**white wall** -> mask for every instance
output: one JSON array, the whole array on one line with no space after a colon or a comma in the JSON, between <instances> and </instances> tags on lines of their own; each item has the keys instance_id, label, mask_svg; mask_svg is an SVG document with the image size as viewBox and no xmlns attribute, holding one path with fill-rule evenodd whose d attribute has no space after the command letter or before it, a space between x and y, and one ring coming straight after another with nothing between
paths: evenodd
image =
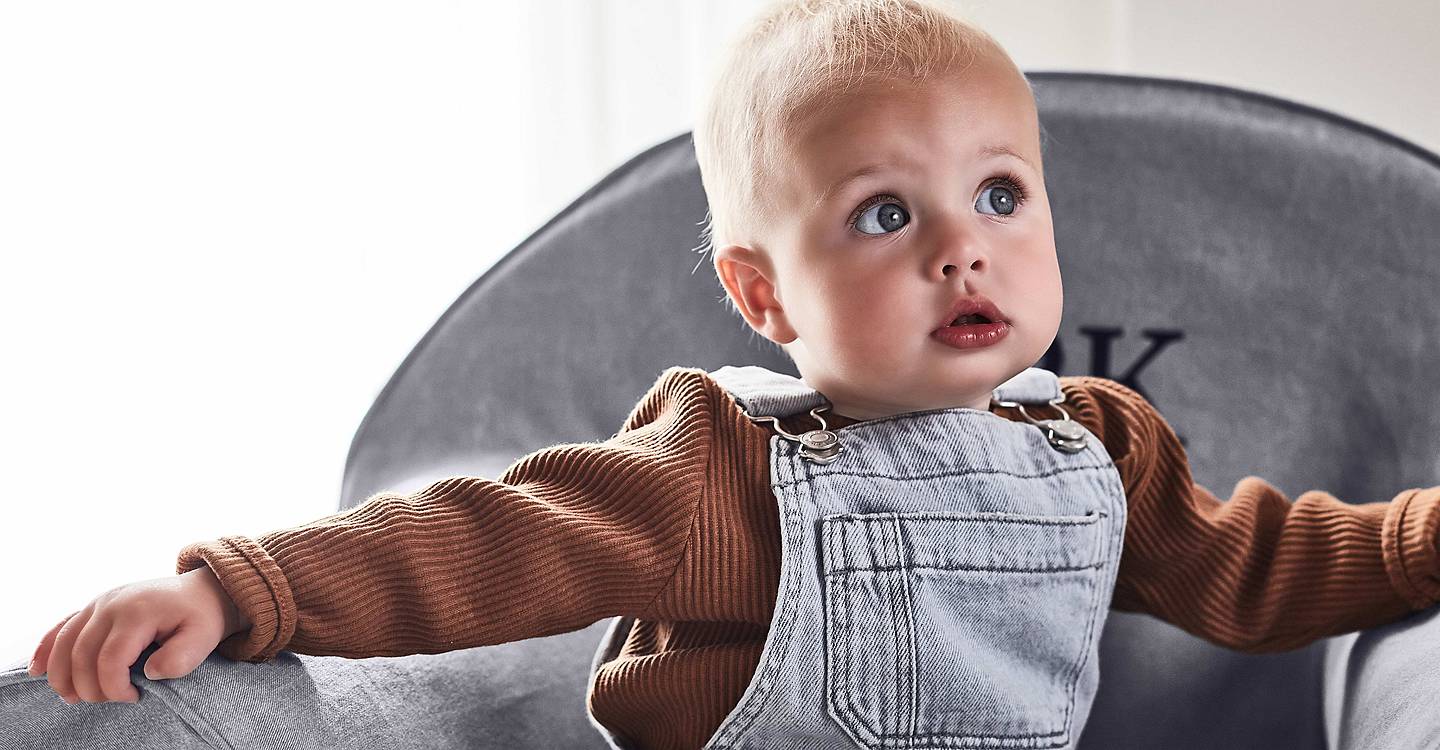
<instances>
[{"instance_id":1,"label":"white wall","mask_svg":"<svg viewBox=\"0 0 1440 750\"><path fill-rule=\"evenodd\" d=\"M349 438L394 368L455 297L497 259L621 161L688 128L719 43L761 4L755 0L535 0L529 3L111 2L0 2L0 463L5 489L0 508L1 665L23 657L52 623L114 585L172 573L175 553L188 541L295 525L333 510ZM1096 70L1210 81L1275 94L1341 113L1440 151L1440 106L1433 81L1440 72L1440 2L1304 0L962 2L1030 70Z\"/></svg>"}]
</instances>

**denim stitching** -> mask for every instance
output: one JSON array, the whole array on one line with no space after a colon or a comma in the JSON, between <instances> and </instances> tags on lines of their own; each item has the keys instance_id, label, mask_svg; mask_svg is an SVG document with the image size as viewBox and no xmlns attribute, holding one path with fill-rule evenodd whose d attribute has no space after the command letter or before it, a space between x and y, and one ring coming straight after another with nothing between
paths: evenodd
<instances>
[{"instance_id":1,"label":"denim stitching","mask_svg":"<svg viewBox=\"0 0 1440 750\"><path fill-rule=\"evenodd\" d=\"M1006 476L1023 479L1039 479L1082 470L1101 470L1113 468L1113 464L1085 465L1061 467L1051 471L1029 474L1025 474L995 469L979 469L968 471L944 471L932 473L919 473L898 475L875 472L828 470L817 474L805 480L797 480L781 483L786 486L802 481L808 481L835 476L842 476L899 480L920 480L977 475L991 475Z\"/></svg>"},{"instance_id":2,"label":"denim stitching","mask_svg":"<svg viewBox=\"0 0 1440 750\"><path fill-rule=\"evenodd\" d=\"M986 734L921 733L914 731L902 734L870 733L866 720L853 702L854 692L849 688L854 681L853 672L855 648L846 648L845 673L841 691L846 703L836 706L835 695L829 696L831 705L851 723L853 731L860 731L874 738L874 744L886 748L916 747L915 739L927 743L919 747L999 747L1032 748L1060 747L1068 743L1078 677L1089 657L1089 644L1097 618L1100 598L1103 594L1102 581L1091 579L1093 594L1090 601L1086 632L1079 657L1065 679L1068 686L1065 716L1062 728L1053 732L1010 735ZM838 640L846 646L854 645L853 626L848 607L841 605L841 595L845 574L860 571L884 570L889 572L925 569L949 569L970 570L978 568L937 568L928 566L877 566L873 568L848 567L831 570L828 563L836 557L828 554L824 578L827 590L825 600L830 607L831 617L827 617L827 625L834 621L841 636ZM853 517L838 514L825 517L823 527L828 549L836 531L846 547L841 556L849 564L847 526L889 521L898 529L898 517L912 518L905 514L862 514L873 517ZM1018 521L1026 523L1072 526L1088 525L1093 522L1052 522L1042 516ZM1102 563L1075 568L1051 568L1023 571L1044 573L1072 570L1102 569L1106 565ZM912 712L918 715L918 690L912 693ZM1102 510L1091 513L1097 519L1108 518L1110 514ZM918 652L911 649L912 664L916 663ZM831 665L831 649L827 649L827 666ZM1108 535L1112 540L1109 545L1097 544L1113 548L1113 531ZM918 680L918 671L911 670L911 677ZM914 607L909 597L905 597L906 606ZM908 576L901 580L908 591ZM892 606L891 613L893 626L896 612ZM897 535L897 549L903 543ZM926 514L949 518L943 514Z\"/></svg>"},{"instance_id":3,"label":"denim stitching","mask_svg":"<svg viewBox=\"0 0 1440 750\"><path fill-rule=\"evenodd\" d=\"M853 567L836 569L826 575L860 572L891 572L909 570L973 571L977 572L1030 573L1071 572L1103 568L1106 564L1102 561L1098 563L1076 566L1059 567L1027 568L994 567L962 565L956 566L928 565Z\"/></svg>"},{"instance_id":4,"label":"denim stitching","mask_svg":"<svg viewBox=\"0 0 1440 750\"><path fill-rule=\"evenodd\" d=\"M908 628L909 664L909 687L910 713L907 734L913 737L918 729L918 657L916 649L915 608L913 589L910 584L909 565L911 561L910 547L902 532L898 516L894 520L895 544L897 560L902 571L900 577L904 594L904 609Z\"/></svg>"},{"instance_id":5,"label":"denim stitching","mask_svg":"<svg viewBox=\"0 0 1440 750\"><path fill-rule=\"evenodd\" d=\"M1123 520L1126 514L1126 508L1122 501L1118 506L1117 518L1121 521L1120 525L1109 528L1107 535L1100 538L1102 542L1108 540L1106 551L1111 553L1114 563L1108 570L1103 572L1098 578L1089 610L1089 617L1081 654L1072 670L1072 674L1067 678L1068 694L1063 728L1067 743L1072 725L1075 705L1075 691L1078 685L1079 676L1088 662L1092 649L1091 645L1095 626L1107 592L1113 590L1114 580L1118 572L1119 546L1123 548ZM1103 511L1099 511L1101 518L1108 518L1109 514ZM1123 499L1123 485L1116 494ZM1106 559L1102 557L1102 565L1097 567L1103 567Z\"/></svg>"},{"instance_id":6,"label":"denim stitching","mask_svg":"<svg viewBox=\"0 0 1440 750\"><path fill-rule=\"evenodd\" d=\"M999 742L1001 747L1059 747L1068 741L1066 728L1055 732L1014 735L971 734L958 736L952 733L924 733L912 732L908 734L872 733L866 725L867 721L853 704L853 692L849 686L854 683L851 669L856 648L844 648L846 653L843 689L839 691L845 699L846 717L853 725L852 729L874 737L874 742L867 740L866 744L890 747L914 746L912 740L925 740L929 743L923 747L983 747L992 745L979 743ZM839 586L827 586L827 600L833 620L827 616L827 621L835 622L844 637L839 639L846 647L855 643L851 635L853 627L848 607L840 605ZM1062 741L1040 744L1040 740L1060 736ZM1092 618L1086 636L1093 629L1094 613L1098 608L1091 605ZM840 712L835 700L833 693L829 697L832 706ZM1073 704L1073 684L1070 693ZM892 607L892 625L894 611Z\"/></svg>"},{"instance_id":7,"label":"denim stitching","mask_svg":"<svg viewBox=\"0 0 1440 750\"><path fill-rule=\"evenodd\" d=\"M900 576L898 592L894 576L886 576L891 625L890 629L894 639L895 667L894 673L895 685L895 711L899 715L904 694L904 685L907 669L904 661L907 651L902 640L902 629L899 622L901 612L896 605L897 598L904 598L905 584L904 577ZM887 538L893 526L880 526L882 544L885 551L895 551L898 559L899 536L892 540ZM896 733L904 735L909 733L900 731L900 720L896 716ZM872 552L871 559L875 559Z\"/></svg>"},{"instance_id":8,"label":"denim stitching","mask_svg":"<svg viewBox=\"0 0 1440 750\"><path fill-rule=\"evenodd\" d=\"M959 513L933 512L898 513L894 512L826 514L826 518L842 519L849 523L886 523L892 518L923 521L940 520L946 521L961 520L983 521L987 523L1005 523L1035 525L1078 526L1092 526L1108 514L1101 511L1093 511L1085 516L1051 516L997 512Z\"/></svg>"},{"instance_id":9,"label":"denim stitching","mask_svg":"<svg viewBox=\"0 0 1440 750\"><path fill-rule=\"evenodd\" d=\"M842 692L847 701L844 707L849 709L846 716L856 731L862 731L884 747L914 746L909 740L925 740L928 744L921 747L992 747L991 742L999 742L1001 747L1026 747L1041 748L1062 746L1068 742L1069 716L1073 709L1075 683L1084 661L1088 659L1089 647L1082 647L1081 666L1072 669L1072 675L1066 679L1070 686L1064 728L1052 732L1009 735L987 734L922 733L914 732L906 734L876 733L869 731L868 721L853 703L853 691L849 686L854 683L851 668L856 648L844 648L855 644L851 635L853 628L848 607L841 605L837 592L827 596L833 616L844 636L841 640L847 658L843 660L846 668ZM1088 644L1098 610L1093 596L1084 644ZM1038 743L1051 738L1060 738L1045 744ZM841 587L826 587L835 591Z\"/></svg>"},{"instance_id":10,"label":"denim stitching","mask_svg":"<svg viewBox=\"0 0 1440 750\"><path fill-rule=\"evenodd\" d=\"M883 735L873 732L854 703L852 668L856 649L850 647L853 642L849 607L843 606L842 595L845 585L843 581L832 586L827 579L826 584L827 624L834 624L835 643L827 643L827 677L832 677L826 698L846 732L859 741L858 735L864 734L863 744L873 747L877 743L884 744ZM826 524L822 527L829 538L832 528L838 529L843 541L845 532L844 524ZM838 660L843 666L843 679L835 680L832 660ZM843 660L834 654L838 651L844 651Z\"/></svg>"},{"instance_id":11,"label":"denim stitching","mask_svg":"<svg viewBox=\"0 0 1440 750\"><path fill-rule=\"evenodd\" d=\"M1109 587L1111 575L1101 575L1096 582L1095 590L1089 608L1089 616L1081 653L1067 678L1068 692L1063 727L1067 737L1072 724L1075 701L1075 692L1080 674L1088 662L1091 651L1090 645L1104 593Z\"/></svg>"},{"instance_id":12,"label":"denim stitching","mask_svg":"<svg viewBox=\"0 0 1440 750\"><path fill-rule=\"evenodd\" d=\"M843 713L856 732L865 730L858 709L854 704L853 694L849 687L852 683L851 674L854 649L848 647L851 641L850 634L849 609L839 602L841 587L836 586L832 595L838 601L832 601L832 614L837 618L836 627L838 641L836 650L844 652L843 666L844 670L843 676L838 685L833 685L834 693L832 700L836 697L844 697L844 706L836 705L836 713Z\"/></svg>"}]
</instances>

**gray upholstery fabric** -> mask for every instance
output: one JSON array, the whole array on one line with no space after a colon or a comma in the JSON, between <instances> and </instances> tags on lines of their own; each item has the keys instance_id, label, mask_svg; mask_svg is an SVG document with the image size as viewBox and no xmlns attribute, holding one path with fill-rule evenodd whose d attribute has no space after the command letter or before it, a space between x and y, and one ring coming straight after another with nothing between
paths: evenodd
<instances>
[{"instance_id":1,"label":"gray upholstery fabric","mask_svg":"<svg viewBox=\"0 0 1440 750\"><path fill-rule=\"evenodd\" d=\"M0 750L471 750L475 748L582 748L596 743L599 734L584 721L553 721L551 715L570 716L573 706L544 707L558 696L571 696L577 676L567 669L571 656L543 639L528 639L497 649L475 648L439 653L363 659L302 655L285 651L264 663L233 662L216 651L185 677L155 681L144 677L144 664L159 646L147 647L129 673L140 695L139 703L64 703L49 686L46 676L29 677L22 662L0 669ZM599 641L608 623L600 622L572 635Z\"/></svg>"},{"instance_id":2,"label":"gray upholstery fabric","mask_svg":"<svg viewBox=\"0 0 1440 750\"><path fill-rule=\"evenodd\" d=\"M1041 365L1058 372L1113 377L1147 395L1186 443L1196 480L1224 498L1244 475L1260 475L1290 495L1321 488L1351 502L1387 500L1401 489L1440 483L1440 410L1414 408L1434 405L1440 361L1440 157L1381 132L1324 112L1253 93L1194 83L1100 74L1032 73L1044 132L1044 162L1065 289L1065 314L1059 337ZM455 472L495 476L514 458L550 443L607 438L664 367L757 364L798 375L781 354L761 344L725 306L708 258L693 252L706 208L688 133L639 155L587 192L469 288L416 346L375 402L351 444L340 507L350 507L381 490L406 490ZM1083 748L1266 748L1322 746L1321 693L1324 643L1285 654L1245 655L1220 649L1148 616L1115 613L1103 636L1101 690ZM596 638L589 631L546 639L573 657L573 689L526 706L560 723L584 724L584 677Z\"/></svg>"},{"instance_id":3,"label":"gray upholstery fabric","mask_svg":"<svg viewBox=\"0 0 1440 750\"><path fill-rule=\"evenodd\" d=\"M1328 746L1333 750L1368 750L1372 748L1440 748L1440 717L1436 710L1436 687L1440 672L1440 606L1415 613L1396 622L1346 637L1331 638L1327 667L1325 712Z\"/></svg>"}]
</instances>

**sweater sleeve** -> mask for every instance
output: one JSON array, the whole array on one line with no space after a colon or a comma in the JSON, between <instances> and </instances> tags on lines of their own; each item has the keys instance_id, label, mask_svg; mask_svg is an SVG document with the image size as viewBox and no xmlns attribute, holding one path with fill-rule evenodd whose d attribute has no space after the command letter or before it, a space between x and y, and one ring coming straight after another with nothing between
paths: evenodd
<instances>
[{"instance_id":1,"label":"sweater sleeve","mask_svg":"<svg viewBox=\"0 0 1440 750\"><path fill-rule=\"evenodd\" d=\"M713 427L708 393L685 368L669 368L631 412L620 432L604 442L554 445L521 457L495 480L466 476L444 478L412 494L378 493L353 509L253 539L236 535L186 546L177 559L178 573L209 565L253 626L220 643L221 654L236 660L266 661L281 650L355 658L439 652L567 632L616 614L643 616L677 568L703 491Z\"/></svg>"},{"instance_id":2,"label":"sweater sleeve","mask_svg":"<svg viewBox=\"0 0 1440 750\"><path fill-rule=\"evenodd\" d=\"M1301 493L1294 501L1257 475L1241 478L1226 502L1192 480L1185 451L1170 426L1140 394L1112 380L1091 377L1063 377L1068 398L1081 412L1073 416L1095 432L1115 460L1127 497L1127 533L1112 606L1118 610L1149 613L1216 644L1253 653L1297 648L1320 638L1379 625L1440 601L1440 564L1435 546L1440 519L1440 487L1405 489L1388 502L1349 504L1319 489Z\"/></svg>"}]
</instances>

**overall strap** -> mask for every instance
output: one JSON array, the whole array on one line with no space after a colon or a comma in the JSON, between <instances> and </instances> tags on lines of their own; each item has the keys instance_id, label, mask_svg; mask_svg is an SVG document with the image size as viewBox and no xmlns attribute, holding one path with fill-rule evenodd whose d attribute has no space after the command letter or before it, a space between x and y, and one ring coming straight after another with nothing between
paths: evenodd
<instances>
[{"instance_id":1,"label":"overall strap","mask_svg":"<svg viewBox=\"0 0 1440 750\"><path fill-rule=\"evenodd\" d=\"M744 411L751 417L787 417L827 403L827 398L798 378L757 366L724 366L708 374L733 395ZM991 396L995 400L1028 404L1047 404L1063 396L1057 375L1051 371L1036 367L1030 367L995 388Z\"/></svg>"},{"instance_id":2,"label":"overall strap","mask_svg":"<svg viewBox=\"0 0 1440 750\"><path fill-rule=\"evenodd\" d=\"M1054 372L1039 367L1029 367L998 386L992 393L992 399L996 401L1015 402L1027 404L1046 404L1063 397L1058 377Z\"/></svg>"},{"instance_id":3,"label":"overall strap","mask_svg":"<svg viewBox=\"0 0 1440 750\"><path fill-rule=\"evenodd\" d=\"M781 418L808 411L829 401L824 396L798 378L757 366L725 366L709 373L712 378L729 391L749 417L774 417Z\"/></svg>"}]
</instances>

